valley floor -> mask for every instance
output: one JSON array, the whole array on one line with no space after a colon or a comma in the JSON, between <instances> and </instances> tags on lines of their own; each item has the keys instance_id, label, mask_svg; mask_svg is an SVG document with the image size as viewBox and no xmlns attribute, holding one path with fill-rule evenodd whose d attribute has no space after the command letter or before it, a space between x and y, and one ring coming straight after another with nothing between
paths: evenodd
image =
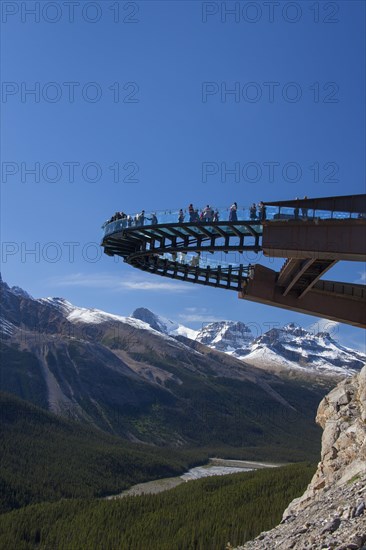
<instances>
[{"instance_id":1,"label":"valley floor","mask_svg":"<svg viewBox=\"0 0 366 550\"><path fill-rule=\"evenodd\" d=\"M145 494L156 494L176 487L184 482L200 479L205 477L225 475L254 470L282 466L285 464L279 464L248 461L223 459L217 458L211 458L209 464L192 468L188 471L180 476L158 479L143 483L136 484L117 495L112 495L105 498L108 500L117 499L129 496L137 496Z\"/></svg>"},{"instance_id":2,"label":"valley floor","mask_svg":"<svg viewBox=\"0 0 366 550\"><path fill-rule=\"evenodd\" d=\"M129 550L223 550L229 541L235 546L247 540L251 540L261 532L270 529L280 521L282 513L288 503L303 492L314 473L314 465L301 463L282 467L266 468L230 475L212 476L181 484L173 490L160 493L112 500L98 499L67 499L28 506L0 515L0 550L47 550L55 548L66 550L114 550L118 549Z\"/></svg>"}]
</instances>

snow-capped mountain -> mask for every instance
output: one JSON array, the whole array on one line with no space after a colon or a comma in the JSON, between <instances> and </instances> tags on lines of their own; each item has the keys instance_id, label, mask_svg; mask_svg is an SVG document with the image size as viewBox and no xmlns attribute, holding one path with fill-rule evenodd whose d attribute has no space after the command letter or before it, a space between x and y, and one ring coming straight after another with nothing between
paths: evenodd
<instances>
[{"instance_id":1,"label":"snow-capped mountain","mask_svg":"<svg viewBox=\"0 0 366 550\"><path fill-rule=\"evenodd\" d=\"M0 279L2 291L2 305L0 313L0 331L5 337L13 335L18 326L24 326L25 318L28 323L28 328L45 327L49 330L66 330L67 322L76 327L89 326L90 330L104 324L117 325L122 324L127 327L149 331L164 339L173 339L180 336L184 337L241 360L245 363L267 371L282 372L290 372L294 374L317 374L339 376L351 375L366 363L366 355L358 351L342 346L326 332L314 333L292 323L280 328L273 328L256 338L249 326L239 321L225 321L210 323L197 331L158 315L145 308L137 308L130 317L112 314L93 308L83 308L74 305L62 298L51 298L35 299L18 287L10 287Z\"/></svg>"},{"instance_id":2,"label":"snow-capped mountain","mask_svg":"<svg viewBox=\"0 0 366 550\"><path fill-rule=\"evenodd\" d=\"M172 336L177 336L179 335L184 336L193 340L197 339L198 332L185 326L172 321L164 317L155 314L149 310L145 308L137 308L132 314L131 319L137 319L146 323L158 332Z\"/></svg>"},{"instance_id":3,"label":"snow-capped mountain","mask_svg":"<svg viewBox=\"0 0 366 550\"><path fill-rule=\"evenodd\" d=\"M199 331L194 331L157 315L144 308L140 308L134 312L132 316L143 320L156 330L169 335L183 335L216 350L240 359L247 363L262 369L277 372L291 372L295 374L310 374L340 376L352 375L366 363L366 355L358 351L342 346L326 332L314 333L292 323L280 328L273 328L256 338L249 327L240 321L225 321L209 323Z\"/></svg>"},{"instance_id":4,"label":"snow-capped mountain","mask_svg":"<svg viewBox=\"0 0 366 550\"><path fill-rule=\"evenodd\" d=\"M244 323L229 321L207 325L198 333L140 307L129 317L112 314L96 309L79 307L62 298L37 299L0 281L0 322L2 351L0 391L13 393L50 411L96 425L101 429L135 440L171 445L194 444L242 444L244 433L249 445L273 442L289 446L298 433L308 434L308 440L304 437L304 449L309 445L316 405L338 377L353 373L364 361L362 354L341 346L325 333L313 334L293 325L271 330L256 339ZM252 421L248 414L248 402L259 418L265 418L259 429L257 419L252 431L248 427ZM301 414L294 423L288 422L288 415L296 410L298 399L301 403ZM273 418L265 415L268 410L277 412ZM290 392L286 384L290 375L291 381ZM233 430L233 418L238 419Z\"/></svg>"},{"instance_id":5,"label":"snow-capped mountain","mask_svg":"<svg viewBox=\"0 0 366 550\"><path fill-rule=\"evenodd\" d=\"M186 331L180 326L146 311L139 314L156 327L141 319L110 314L100 310L75 306L62 298L35 299L1 282L0 317L2 330L1 339L0 391L12 393L57 414L94 425L101 429L135 441L142 441L159 445L222 445L242 445L243 433L249 445L268 443L271 439L287 448L297 433L282 414L283 409L292 414L294 407L281 393L284 384L278 378L249 365L245 365L236 358L208 348L199 342L182 336ZM309 408L301 419L303 432L307 432L310 441L314 430L312 420L315 412L313 403L323 397L325 388L308 388ZM256 421L252 429L248 429L252 422L248 415L248 401L253 409L260 410L264 402L278 411L278 418L266 420L260 430ZM281 433L277 427L277 420L281 426ZM236 423L232 429L233 417Z\"/></svg>"},{"instance_id":6,"label":"snow-capped mountain","mask_svg":"<svg viewBox=\"0 0 366 550\"><path fill-rule=\"evenodd\" d=\"M61 298L44 298L37 301L41 303L46 304L59 310L64 314L67 320L73 323L82 323L95 325L98 324L110 322L121 322L132 326L136 328L140 328L146 330L153 331L158 330L150 324L136 318L117 315L93 308L85 308L76 306Z\"/></svg>"},{"instance_id":7,"label":"snow-capped mountain","mask_svg":"<svg viewBox=\"0 0 366 550\"><path fill-rule=\"evenodd\" d=\"M240 358L250 352L254 337L250 328L240 321L222 321L208 324L199 331L196 338L199 342L215 349L235 356Z\"/></svg>"},{"instance_id":8,"label":"snow-capped mountain","mask_svg":"<svg viewBox=\"0 0 366 550\"><path fill-rule=\"evenodd\" d=\"M62 297L51 297L36 299L18 286L9 287L0 277L1 298L0 331L5 335L10 335L19 327L34 329L37 326L50 325L51 319L54 326L58 323L63 323L67 321L75 325L85 324L88 325L96 325L106 323L122 323L136 328L167 335L168 331L157 329L149 323L145 322L141 319L113 314L94 308L85 308L74 305Z\"/></svg>"},{"instance_id":9,"label":"snow-capped mountain","mask_svg":"<svg viewBox=\"0 0 366 550\"><path fill-rule=\"evenodd\" d=\"M254 366L275 372L295 370L299 373L305 373L324 374L344 376L349 375L362 368L366 361L366 355L358 351L342 346L326 332L314 333L292 323L280 328L274 328L255 338L249 327L243 323L231 321L224 321L209 324L197 334L196 339L206 345L234 356Z\"/></svg>"},{"instance_id":10,"label":"snow-capped mountain","mask_svg":"<svg viewBox=\"0 0 366 550\"><path fill-rule=\"evenodd\" d=\"M244 358L246 363L271 370L295 369L300 372L313 372L319 374L338 374L343 376L352 374L362 368L366 362L366 355L358 351L342 346L326 332L312 333L292 323L280 328L273 328L254 340L249 353Z\"/></svg>"}]
</instances>

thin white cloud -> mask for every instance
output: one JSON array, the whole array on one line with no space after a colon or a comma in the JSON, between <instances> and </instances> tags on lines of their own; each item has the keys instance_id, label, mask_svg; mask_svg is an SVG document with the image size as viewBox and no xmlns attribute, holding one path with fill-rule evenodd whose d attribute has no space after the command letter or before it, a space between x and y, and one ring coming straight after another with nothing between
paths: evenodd
<instances>
[{"instance_id":1,"label":"thin white cloud","mask_svg":"<svg viewBox=\"0 0 366 550\"><path fill-rule=\"evenodd\" d=\"M113 289L120 292L127 291L161 291L175 293L192 292L192 285L178 282L162 281L154 281L139 277L131 278L124 278L121 273L121 277L102 273L93 275L81 273L75 273L66 276L49 279L49 284L58 287L73 287L86 288Z\"/></svg>"},{"instance_id":2,"label":"thin white cloud","mask_svg":"<svg viewBox=\"0 0 366 550\"><path fill-rule=\"evenodd\" d=\"M366 282L366 271L362 271L364 272L358 272L360 276L357 280L354 281L355 283L360 284L365 284Z\"/></svg>"},{"instance_id":3,"label":"thin white cloud","mask_svg":"<svg viewBox=\"0 0 366 550\"><path fill-rule=\"evenodd\" d=\"M196 322L208 324L207 323L222 321L222 318L220 318L211 313L209 309L205 308L193 307L184 307L184 312L179 314L178 316L181 321L187 323L198 323Z\"/></svg>"},{"instance_id":4,"label":"thin white cloud","mask_svg":"<svg viewBox=\"0 0 366 550\"><path fill-rule=\"evenodd\" d=\"M306 330L310 332L315 335L320 332L328 332L334 339L338 335L339 331L339 327L340 323L327 319L322 318L317 321L306 328Z\"/></svg>"},{"instance_id":5,"label":"thin white cloud","mask_svg":"<svg viewBox=\"0 0 366 550\"><path fill-rule=\"evenodd\" d=\"M191 290L189 286L180 282L175 284L167 282L159 283L161 282L136 281L125 281L120 283L119 288L125 288L131 290L144 290L157 291L180 292L186 292Z\"/></svg>"},{"instance_id":6,"label":"thin white cloud","mask_svg":"<svg viewBox=\"0 0 366 550\"><path fill-rule=\"evenodd\" d=\"M195 322L205 323L205 324L209 323L222 321L222 318L220 318L208 315L192 314L181 314L177 317L184 323Z\"/></svg>"}]
</instances>

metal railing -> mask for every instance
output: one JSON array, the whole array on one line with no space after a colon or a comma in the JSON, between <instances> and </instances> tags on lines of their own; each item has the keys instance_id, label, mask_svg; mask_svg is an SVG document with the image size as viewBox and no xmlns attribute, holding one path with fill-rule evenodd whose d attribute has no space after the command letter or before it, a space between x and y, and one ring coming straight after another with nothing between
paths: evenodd
<instances>
[{"instance_id":1,"label":"metal railing","mask_svg":"<svg viewBox=\"0 0 366 550\"><path fill-rule=\"evenodd\" d=\"M165 253L159 256L162 259L166 259L171 262L176 262L183 265L187 265L193 267L198 267L204 269L208 267L212 269L216 269L220 268L223 270L228 270L230 267L235 268L242 264L238 262L233 261L229 262L224 262L214 257L210 257L204 254L198 253L193 254L191 253L185 253L180 252L176 253ZM248 265L249 270L250 265Z\"/></svg>"},{"instance_id":2,"label":"metal railing","mask_svg":"<svg viewBox=\"0 0 366 550\"><path fill-rule=\"evenodd\" d=\"M148 212L140 211L142 212L130 215L121 213L117 213L103 224L104 234L106 236L124 229L146 226L153 226L159 224L170 224L168 223L183 225L189 223L239 221L245 221L255 225L260 225L264 219L272 221L281 220L302 220L304 221L314 219L365 219L365 214L361 213L319 210L313 209L288 207L266 206L263 215L257 207L255 211L243 206L238 206L234 217L229 207L223 208L212 208L209 212L205 209L195 209L194 216L186 209L179 210L177 209Z\"/></svg>"}]
</instances>

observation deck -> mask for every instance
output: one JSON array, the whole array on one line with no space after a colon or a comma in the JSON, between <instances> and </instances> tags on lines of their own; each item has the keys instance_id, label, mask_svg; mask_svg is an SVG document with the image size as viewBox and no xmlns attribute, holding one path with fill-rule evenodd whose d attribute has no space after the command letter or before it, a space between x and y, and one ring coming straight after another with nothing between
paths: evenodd
<instances>
[{"instance_id":1,"label":"observation deck","mask_svg":"<svg viewBox=\"0 0 366 550\"><path fill-rule=\"evenodd\" d=\"M188 210L168 210L137 215L106 222L103 226L104 234L102 245L106 254L111 256L118 255L135 268L162 276L198 284L237 291L240 298L310 314L365 327L366 323L366 294L364 285L321 280L322 276L340 260L366 261L366 195L352 195L265 203L265 215L260 218L257 210L255 218L248 207L238 206L236 220L230 220L230 208L215 209L215 215L192 221ZM240 261L241 254L254 256L261 252L271 258L287 258L281 270L277 272L254 262L254 265ZM223 261L223 256L231 261Z\"/></svg>"}]
</instances>

